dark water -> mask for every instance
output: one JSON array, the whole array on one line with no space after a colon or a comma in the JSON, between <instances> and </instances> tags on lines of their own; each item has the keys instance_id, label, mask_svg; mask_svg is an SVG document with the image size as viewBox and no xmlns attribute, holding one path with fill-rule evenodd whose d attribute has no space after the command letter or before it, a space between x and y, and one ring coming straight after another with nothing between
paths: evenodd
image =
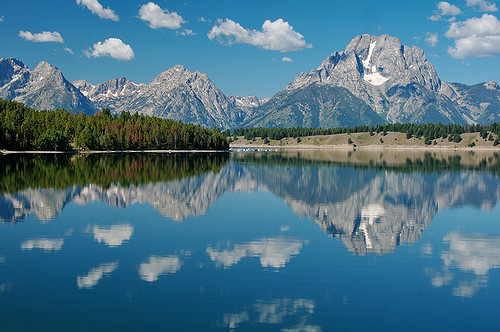
<instances>
[{"instance_id":1,"label":"dark water","mask_svg":"<svg viewBox=\"0 0 500 332\"><path fill-rule=\"evenodd\" d=\"M429 154L373 153L328 151L304 152L215 154L47 156L0 156L0 330L249 330L322 331L337 330L500 330L500 167L498 153Z\"/></svg>"}]
</instances>

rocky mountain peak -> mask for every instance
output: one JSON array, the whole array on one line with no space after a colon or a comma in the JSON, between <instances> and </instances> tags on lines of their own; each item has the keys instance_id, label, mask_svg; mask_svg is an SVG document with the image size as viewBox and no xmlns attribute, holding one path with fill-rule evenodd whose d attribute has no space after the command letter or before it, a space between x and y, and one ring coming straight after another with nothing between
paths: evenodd
<instances>
[{"instance_id":1,"label":"rocky mountain peak","mask_svg":"<svg viewBox=\"0 0 500 332\"><path fill-rule=\"evenodd\" d=\"M496 81L492 80L493 81L490 81L484 84L485 87L490 90L500 90L500 87Z\"/></svg>"},{"instance_id":2,"label":"rocky mountain peak","mask_svg":"<svg viewBox=\"0 0 500 332\"><path fill-rule=\"evenodd\" d=\"M0 58L0 87L12 80L14 76L19 74L23 69L27 69L23 62L17 59L13 58Z\"/></svg>"},{"instance_id":3,"label":"rocky mountain peak","mask_svg":"<svg viewBox=\"0 0 500 332\"><path fill-rule=\"evenodd\" d=\"M0 98L22 102L28 106L37 109L50 109L63 108L73 112L84 112L88 114L94 113L96 109L88 99L72 84L66 80L59 69L44 61L40 62L35 69L31 70L23 65L21 61L14 59L2 59L0 62L0 68L6 69L2 77L3 83L0 87Z\"/></svg>"}]
</instances>

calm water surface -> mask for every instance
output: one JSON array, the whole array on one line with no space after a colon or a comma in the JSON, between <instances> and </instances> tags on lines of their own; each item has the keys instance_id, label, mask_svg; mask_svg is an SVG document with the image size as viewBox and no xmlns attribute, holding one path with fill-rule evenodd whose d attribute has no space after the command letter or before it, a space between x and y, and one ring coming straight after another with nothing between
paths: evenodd
<instances>
[{"instance_id":1,"label":"calm water surface","mask_svg":"<svg viewBox=\"0 0 500 332\"><path fill-rule=\"evenodd\" d=\"M491 153L465 153L455 154L415 153L411 155L393 152L292 151L271 153L192 154L151 155L143 154L70 156L0 156L0 329L5 330L249 330L322 331L335 330L500 330L500 155Z\"/></svg>"}]
</instances>

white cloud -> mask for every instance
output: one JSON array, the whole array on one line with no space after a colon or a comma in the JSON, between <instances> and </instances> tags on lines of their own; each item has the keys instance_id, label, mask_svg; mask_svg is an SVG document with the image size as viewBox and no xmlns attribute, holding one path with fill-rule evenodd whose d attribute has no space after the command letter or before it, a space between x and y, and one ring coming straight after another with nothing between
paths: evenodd
<instances>
[{"instance_id":1,"label":"white cloud","mask_svg":"<svg viewBox=\"0 0 500 332\"><path fill-rule=\"evenodd\" d=\"M426 34L426 38L425 41L429 46L434 47L438 44L439 39L438 38L438 34L429 32Z\"/></svg>"},{"instance_id":2,"label":"white cloud","mask_svg":"<svg viewBox=\"0 0 500 332\"><path fill-rule=\"evenodd\" d=\"M436 14L433 15L428 18L433 21L439 21L441 18L441 16Z\"/></svg>"},{"instance_id":3,"label":"white cloud","mask_svg":"<svg viewBox=\"0 0 500 332\"><path fill-rule=\"evenodd\" d=\"M4 18L4 16L1 16L0 18L0 22L3 22Z\"/></svg>"},{"instance_id":4,"label":"white cloud","mask_svg":"<svg viewBox=\"0 0 500 332\"><path fill-rule=\"evenodd\" d=\"M164 10L156 4L152 2L150 2L140 7L139 12L139 18L145 22L149 22L149 26L154 29L161 28L177 29L181 27L182 24L186 22L182 17L175 12L169 12L168 10Z\"/></svg>"},{"instance_id":5,"label":"white cloud","mask_svg":"<svg viewBox=\"0 0 500 332\"><path fill-rule=\"evenodd\" d=\"M284 62L293 62L293 59L292 59L288 57L283 57L282 60Z\"/></svg>"},{"instance_id":6,"label":"white cloud","mask_svg":"<svg viewBox=\"0 0 500 332\"><path fill-rule=\"evenodd\" d=\"M453 57L462 59L472 57L488 57L500 55L500 21L494 16L489 14L485 14L479 18L471 18L465 21L453 22L445 35L449 38L455 40L455 47L448 49L448 53Z\"/></svg>"},{"instance_id":7,"label":"white cloud","mask_svg":"<svg viewBox=\"0 0 500 332\"><path fill-rule=\"evenodd\" d=\"M114 21L118 21L119 17L115 14L113 10L109 8L105 8L97 1L99 0L76 0L76 3L80 5L86 6L93 14L97 14L101 19L110 19Z\"/></svg>"},{"instance_id":8,"label":"white cloud","mask_svg":"<svg viewBox=\"0 0 500 332\"><path fill-rule=\"evenodd\" d=\"M77 276L77 284L79 288L91 288L97 284L104 276L107 276L117 269L118 265L118 262L113 262L109 263L102 263L96 268L91 269L86 276Z\"/></svg>"},{"instance_id":9,"label":"white cloud","mask_svg":"<svg viewBox=\"0 0 500 332\"><path fill-rule=\"evenodd\" d=\"M119 246L123 244L123 242L130 240L133 233L134 229L130 224L123 224L121 225L113 225L109 227L103 228L97 226L93 226L92 230L94 237L99 243L102 242L108 246L113 247Z\"/></svg>"},{"instance_id":10,"label":"white cloud","mask_svg":"<svg viewBox=\"0 0 500 332\"><path fill-rule=\"evenodd\" d=\"M70 54L74 54L73 50L68 47L64 47L66 48L62 49Z\"/></svg>"},{"instance_id":11,"label":"white cloud","mask_svg":"<svg viewBox=\"0 0 500 332\"><path fill-rule=\"evenodd\" d=\"M184 29L183 31L179 32L180 35L187 36L192 36L197 34L192 30L190 29Z\"/></svg>"},{"instance_id":12,"label":"white cloud","mask_svg":"<svg viewBox=\"0 0 500 332\"><path fill-rule=\"evenodd\" d=\"M225 268L228 268L235 264L245 257L259 257L261 265L264 267L272 267L277 268L284 267L286 263L290 261L291 257L299 254L303 245L302 241L295 239L289 239L281 236L276 238L263 238L263 239L242 244L237 244L228 249L220 250L216 248L208 247L206 251L209 255L212 261Z\"/></svg>"},{"instance_id":13,"label":"white cloud","mask_svg":"<svg viewBox=\"0 0 500 332\"><path fill-rule=\"evenodd\" d=\"M31 239L26 241L21 244L21 248L24 250L40 249L46 251L60 251L64 242L64 239L52 239L42 238L40 239Z\"/></svg>"},{"instance_id":14,"label":"white cloud","mask_svg":"<svg viewBox=\"0 0 500 332\"><path fill-rule=\"evenodd\" d=\"M312 46L306 43L303 36L294 30L292 26L281 18L273 22L266 20L263 25L261 31L245 29L239 24L229 19L223 20L219 18L208 34L210 40L217 38L223 41L222 37L226 37L228 44L237 43L249 44L260 47L267 50L273 50L283 52L299 50L308 47Z\"/></svg>"},{"instance_id":15,"label":"white cloud","mask_svg":"<svg viewBox=\"0 0 500 332\"><path fill-rule=\"evenodd\" d=\"M479 11L484 12L494 12L498 11L498 9L495 3L491 3L486 1L487 0L467 0L467 6L470 7L477 6L479 7Z\"/></svg>"},{"instance_id":16,"label":"white cloud","mask_svg":"<svg viewBox=\"0 0 500 332\"><path fill-rule=\"evenodd\" d=\"M59 32L55 31L54 32L44 31L42 33L38 33L32 34L31 32L27 31L19 31L19 36L24 39L29 41L36 42L51 42L64 43L64 39L62 37Z\"/></svg>"},{"instance_id":17,"label":"white cloud","mask_svg":"<svg viewBox=\"0 0 500 332\"><path fill-rule=\"evenodd\" d=\"M461 10L456 6L444 1L437 3L438 13L439 15L443 15L445 16L449 15L453 16L461 14Z\"/></svg>"},{"instance_id":18,"label":"white cloud","mask_svg":"<svg viewBox=\"0 0 500 332\"><path fill-rule=\"evenodd\" d=\"M108 38L103 42L99 42L93 45L93 49L83 52L89 57L96 57L109 56L115 59L120 60L125 60L127 61L133 59L135 56L134 52L130 46L131 45L124 44L121 39L115 38Z\"/></svg>"},{"instance_id":19,"label":"white cloud","mask_svg":"<svg viewBox=\"0 0 500 332\"><path fill-rule=\"evenodd\" d=\"M158 280L159 276L167 274L173 274L177 272L181 267L182 263L179 257L174 255L171 255L163 257L153 256L149 257L149 261L146 263L142 263L139 268L139 274L141 279L149 282L153 282Z\"/></svg>"}]
</instances>

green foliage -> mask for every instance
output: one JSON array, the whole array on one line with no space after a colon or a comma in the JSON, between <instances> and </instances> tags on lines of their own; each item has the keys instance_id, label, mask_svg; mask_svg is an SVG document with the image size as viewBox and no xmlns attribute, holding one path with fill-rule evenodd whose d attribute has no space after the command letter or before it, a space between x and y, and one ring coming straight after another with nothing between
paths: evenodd
<instances>
[{"instance_id":1,"label":"green foliage","mask_svg":"<svg viewBox=\"0 0 500 332\"><path fill-rule=\"evenodd\" d=\"M69 139L62 133L49 128L34 142L34 149L41 151L65 151L70 150Z\"/></svg>"},{"instance_id":2,"label":"green foliage","mask_svg":"<svg viewBox=\"0 0 500 332\"><path fill-rule=\"evenodd\" d=\"M270 142L269 138L266 137L264 140L264 144L269 144Z\"/></svg>"},{"instance_id":3,"label":"green foliage","mask_svg":"<svg viewBox=\"0 0 500 332\"><path fill-rule=\"evenodd\" d=\"M353 143L352 139L350 138L349 137L347 142L349 145Z\"/></svg>"},{"instance_id":4,"label":"green foliage","mask_svg":"<svg viewBox=\"0 0 500 332\"><path fill-rule=\"evenodd\" d=\"M381 137L380 139L380 143L384 143L384 141Z\"/></svg>"},{"instance_id":5,"label":"green foliage","mask_svg":"<svg viewBox=\"0 0 500 332\"><path fill-rule=\"evenodd\" d=\"M104 109L94 115L88 116L84 114L73 114L65 110L45 111L37 111L26 107L20 103L0 99L0 149L15 150L66 150L71 148L81 150L149 150L153 149L166 150L226 150L230 147L226 137L218 128L208 129L195 125L178 122L171 120L124 112L119 115L112 115L109 109Z\"/></svg>"},{"instance_id":6,"label":"green foliage","mask_svg":"<svg viewBox=\"0 0 500 332\"><path fill-rule=\"evenodd\" d=\"M22 154L0 155L0 193L15 192L28 188L56 188L61 189L76 185L84 186L90 183L107 188L113 184L119 184L126 186L169 181L196 176L210 172L218 173L229 160L229 153L192 153L188 154L150 153L117 153L115 154L84 154L80 155L60 154L42 154L38 155Z\"/></svg>"}]
</instances>

